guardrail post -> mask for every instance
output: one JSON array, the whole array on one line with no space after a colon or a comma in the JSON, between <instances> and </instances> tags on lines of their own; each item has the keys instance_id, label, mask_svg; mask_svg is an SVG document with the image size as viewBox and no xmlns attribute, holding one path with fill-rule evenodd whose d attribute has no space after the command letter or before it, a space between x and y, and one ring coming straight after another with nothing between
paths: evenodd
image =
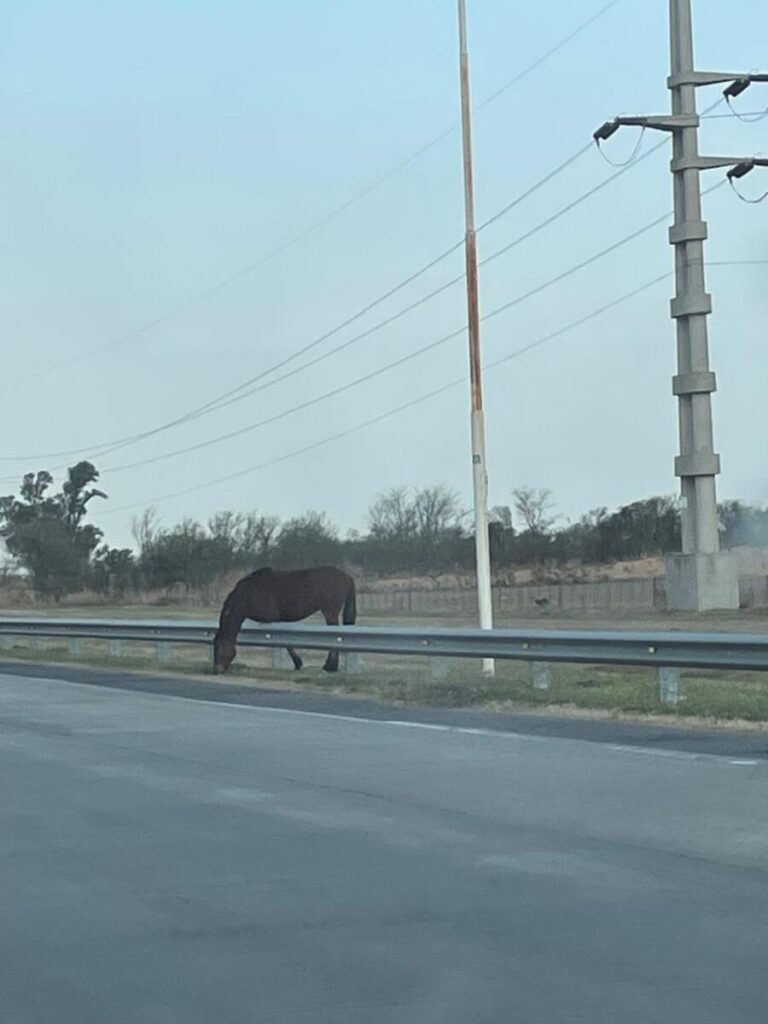
<instances>
[{"instance_id":1,"label":"guardrail post","mask_svg":"<svg viewBox=\"0 0 768 1024\"><path fill-rule=\"evenodd\" d=\"M357 652L347 652L344 656L344 670L346 674L359 675L363 673L363 663L361 654Z\"/></svg>"},{"instance_id":2,"label":"guardrail post","mask_svg":"<svg viewBox=\"0 0 768 1024\"><path fill-rule=\"evenodd\" d=\"M67 639L68 653L70 657L79 657L81 653L81 641L79 637L71 637Z\"/></svg>"},{"instance_id":3,"label":"guardrail post","mask_svg":"<svg viewBox=\"0 0 768 1024\"><path fill-rule=\"evenodd\" d=\"M533 688L537 690L548 690L551 682L550 667L549 663L535 661L531 663L531 676Z\"/></svg>"},{"instance_id":4,"label":"guardrail post","mask_svg":"<svg viewBox=\"0 0 768 1024\"><path fill-rule=\"evenodd\" d=\"M43 639L37 636L32 636L30 645L33 650L39 650L43 649L44 645Z\"/></svg>"},{"instance_id":5,"label":"guardrail post","mask_svg":"<svg viewBox=\"0 0 768 1024\"><path fill-rule=\"evenodd\" d=\"M282 648L271 648L271 655L272 669L280 671L292 670L294 667L286 649Z\"/></svg>"},{"instance_id":6,"label":"guardrail post","mask_svg":"<svg viewBox=\"0 0 768 1024\"><path fill-rule=\"evenodd\" d=\"M661 666L658 670L659 690L659 696L660 702L669 705L677 705L681 699L680 688L680 671L678 668Z\"/></svg>"},{"instance_id":7,"label":"guardrail post","mask_svg":"<svg viewBox=\"0 0 768 1024\"><path fill-rule=\"evenodd\" d=\"M429 670L431 678L437 680L447 679L450 671L450 659L438 657L429 657Z\"/></svg>"},{"instance_id":8,"label":"guardrail post","mask_svg":"<svg viewBox=\"0 0 768 1024\"><path fill-rule=\"evenodd\" d=\"M115 658L119 658L123 656L124 650L124 642L120 639L111 639L109 642L109 656Z\"/></svg>"},{"instance_id":9,"label":"guardrail post","mask_svg":"<svg viewBox=\"0 0 768 1024\"><path fill-rule=\"evenodd\" d=\"M13 648L15 643L15 639L12 635L3 634L0 638L0 647L7 650Z\"/></svg>"},{"instance_id":10,"label":"guardrail post","mask_svg":"<svg viewBox=\"0 0 768 1024\"><path fill-rule=\"evenodd\" d=\"M156 661L161 664L167 664L172 660L173 654L173 644L169 642L157 641L155 647L155 651Z\"/></svg>"}]
</instances>

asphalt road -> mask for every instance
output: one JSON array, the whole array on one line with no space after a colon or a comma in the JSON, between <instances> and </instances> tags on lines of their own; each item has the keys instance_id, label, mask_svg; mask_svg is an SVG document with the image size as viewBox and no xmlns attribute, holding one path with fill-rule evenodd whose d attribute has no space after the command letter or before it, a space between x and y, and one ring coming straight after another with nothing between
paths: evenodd
<instances>
[{"instance_id":1,"label":"asphalt road","mask_svg":"<svg viewBox=\"0 0 768 1024\"><path fill-rule=\"evenodd\" d=\"M473 1024L763 1024L768 1000L768 766L764 760L419 722L337 717L283 708L245 707L20 675L1 675L0 680L0 1016L4 1024Z\"/></svg>"}]
</instances>

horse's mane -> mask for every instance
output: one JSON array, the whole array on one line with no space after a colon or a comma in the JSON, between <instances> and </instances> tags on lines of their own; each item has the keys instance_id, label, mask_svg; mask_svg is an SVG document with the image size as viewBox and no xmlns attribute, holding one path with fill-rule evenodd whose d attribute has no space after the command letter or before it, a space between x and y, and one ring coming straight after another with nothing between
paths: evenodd
<instances>
[{"instance_id":1,"label":"horse's mane","mask_svg":"<svg viewBox=\"0 0 768 1024\"><path fill-rule=\"evenodd\" d=\"M247 580L255 580L272 573L272 569L268 567L261 567L251 572L240 581L241 583Z\"/></svg>"},{"instance_id":2,"label":"horse's mane","mask_svg":"<svg viewBox=\"0 0 768 1024\"><path fill-rule=\"evenodd\" d=\"M242 599L247 588L254 583L261 582L273 572L269 567L257 569L239 580L223 602L219 620L220 630L226 628L232 617L242 619L238 606Z\"/></svg>"}]
</instances>

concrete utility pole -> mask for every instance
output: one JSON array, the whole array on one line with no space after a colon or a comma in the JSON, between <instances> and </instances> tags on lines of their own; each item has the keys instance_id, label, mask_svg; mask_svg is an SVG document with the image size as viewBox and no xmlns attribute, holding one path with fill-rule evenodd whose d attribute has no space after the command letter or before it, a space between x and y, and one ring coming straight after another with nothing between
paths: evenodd
<instances>
[{"instance_id":1,"label":"concrete utility pole","mask_svg":"<svg viewBox=\"0 0 768 1024\"><path fill-rule=\"evenodd\" d=\"M699 118L696 107L696 87L730 82L724 93L727 99L738 95L754 81L768 81L768 75L696 72L694 66L691 0L670 0L671 74L667 82L672 96L672 116L620 117L603 125L594 136L599 145L625 124L670 131L673 137L674 222L668 237L675 250L676 295L671 304L671 314L677 325L677 373L673 380L673 393L678 397L680 453L675 460L675 473L681 480L682 553L668 556L666 565L668 606L673 609L696 610L739 608L738 576L730 554L720 550L715 476L720 473L720 457L714 451L711 397L717 382L709 364L707 320L713 305L705 286L703 241L707 238L707 226L701 215L700 171L730 166L729 178L740 177L765 160L700 156L698 145Z\"/></svg>"},{"instance_id":2,"label":"concrete utility pole","mask_svg":"<svg viewBox=\"0 0 768 1024\"><path fill-rule=\"evenodd\" d=\"M471 436L474 506L476 561L479 624L482 629L493 629L493 617L488 520L488 484L486 463L480 337L478 275L474 204L471 127L471 112L465 0L458 0L461 110L465 212L465 248L471 393ZM494 659L483 659L483 673L489 675L495 674Z\"/></svg>"}]
</instances>

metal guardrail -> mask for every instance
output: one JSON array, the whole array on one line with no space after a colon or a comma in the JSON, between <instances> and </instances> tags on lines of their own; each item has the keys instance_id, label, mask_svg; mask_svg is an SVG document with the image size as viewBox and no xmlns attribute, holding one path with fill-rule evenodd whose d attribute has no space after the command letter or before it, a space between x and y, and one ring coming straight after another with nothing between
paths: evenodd
<instances>
[{"instance_id":1,"label":"metal guardrail","mask_svg":"<svg viewBox=\"0 0 768 1024\"><path fill-rule=\"evenodd\" d=\"M681 632L673 631L635 632L499 629L488 631L460 628L329 627L299 624L273 624L244 626L237 641L241 646L277 649L289 646L324 651L332 647L349 654L371 653L429 657L436 675L444 674L445 658L490 658L531 662L534 687L545 690L549 685L549 664L568 663L646 666L658 669L661 701L675 704L680 698L680 670L685 668L768 671L768 635ZM0 619L0 638L67 638L74 654L80 639L110 640L113 655L120 656L122 641L156 642L159 660L168 661L172 644L212 644L217 622L64 619L8 617Z\"/></svg>"},{"instance_id":2,"label":"metal guardrail","mask_svg":"<svg viewBox=\"0 0 768 1024\"><path fill-rule=\"evenodd\" d=\"M322 651L334 647L343 652L410 655L443 658L489 658L532 662L631 665L654 667L768 671L768 634L700 633L671 631L631 632L524 629L416 628L353 626L330 627L289 623L243 627L238 640L238 645L265 648L295 647ZM0 619L0 636L95 639L192 644L211 644L217 626L216 622L66 619L7 617Z\"/></svg>"}]
</instances>

